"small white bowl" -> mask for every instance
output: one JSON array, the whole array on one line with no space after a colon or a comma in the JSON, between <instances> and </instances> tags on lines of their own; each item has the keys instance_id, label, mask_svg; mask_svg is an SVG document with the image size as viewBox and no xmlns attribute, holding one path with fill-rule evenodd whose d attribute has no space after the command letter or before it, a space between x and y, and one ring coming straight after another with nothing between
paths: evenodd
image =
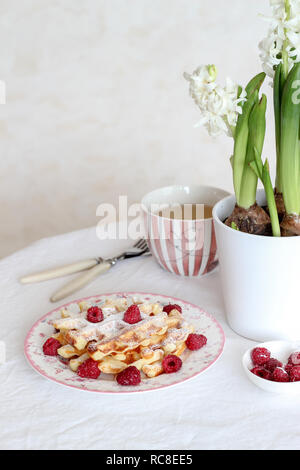
<instances>
[{"instance_id":1,"label":"small white bowl","mask_svg":"<svg viewBox=\"0 0 300 470\"><path fill-rule=\"evenodd\" d=\"M251 358L251 352L255 347L262 347L267 348L271 353L271 357L276 358L284 364L286 364L291 353L296 351L300 351L300 341L270 341L262 343L256 345L247 350L243 356L242 361L243 367L249 380L253 382L257 386L266 391L277 393L285 393L300 394L300 381L294 382L275 382L261 378L250 371L254 367Z\"/></svg>"}]
</instances>

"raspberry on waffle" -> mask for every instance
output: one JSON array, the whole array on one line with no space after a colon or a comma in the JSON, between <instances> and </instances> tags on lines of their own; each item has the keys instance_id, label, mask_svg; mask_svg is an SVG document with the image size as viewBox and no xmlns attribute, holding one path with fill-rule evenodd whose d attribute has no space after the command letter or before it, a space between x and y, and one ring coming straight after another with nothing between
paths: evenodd
<instances>
[{"instance_id":1,"label":"raspberry on waffle","mask_svg":"<svg viewBox=\"0 0 300 470\"><path fill-rule=\"evenodd\" d=\"M51 322L57 331L52 338L62 346L57 351L58 357L67 363L72 371L83 374L91 368L93 373L87 373L86 378L99 378L100 372L117 376L130 367L137 371L141 371L144 377L155 377L165 372L163 365L164 358L171 354L179 358L187 348L186 341L190 334L194 332L194 326L186 321L179 309L173 309L168 312L164 311L164 306L159 303L152 303L142 302L134 298L115 298L111 297L104 302L89 303L84 301L72 304L61 310L61 317ZM88 312L102 313L97 318L91 317ZM99 375L95 369L95 366L99 368Z\"/></svg>"}]
</instances>

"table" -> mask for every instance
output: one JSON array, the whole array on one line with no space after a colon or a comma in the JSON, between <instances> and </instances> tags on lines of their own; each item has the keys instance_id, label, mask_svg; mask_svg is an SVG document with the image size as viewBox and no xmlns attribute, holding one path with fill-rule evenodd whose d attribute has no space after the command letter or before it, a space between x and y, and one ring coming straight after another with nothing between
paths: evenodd
<instances>
[{"instance_id":1,"label":"table","mask_svg":"<svg viewBox=\"0 0 300 470\"><path fill-rule=\"evenodd\" d=\"M131 244L129 240L98 240L95 227L41 240L0 261L1 302L1 317L0 340L5 341L7 352L6 364L0 366L0 449L136 449L185 449L300 449L300 397L291 398L265 392L254 386L244 374L241 363L242 353L256 343L236 335L228 326L225 318L218 269L200 280L177 277L162 270L151 257L124 261L75 295L73 299L105 292L122 291L146 291L178 297L199 305L209 312L222 324L226 337L223 355L211 368L196 378L172 388L143 394L113 396L90 393L64 387L41 377L27 364L23 352L23 343L27 332L34 322L53 307L49 300L50 295L67 280L59 279L33 285L20 285L18 279L23 275L39 270L93 256L112 256Z\"/></svg>"}]
</instances>

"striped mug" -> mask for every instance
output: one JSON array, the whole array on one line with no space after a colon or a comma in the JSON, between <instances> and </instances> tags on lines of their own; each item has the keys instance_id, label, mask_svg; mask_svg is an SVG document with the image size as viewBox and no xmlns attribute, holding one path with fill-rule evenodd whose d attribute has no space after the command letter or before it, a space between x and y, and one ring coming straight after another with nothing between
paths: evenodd
<instances>
[{"instance_id":1,"label":"striped mug","mask_svg":"<svg viewBox=\"0 0 300 470\"><path fill-rule=\"evenodd\" d=\"M212 215L204 217L204 208L212 207L220 200L229 195L229 193L216 187L192 185L188 186L182 185L177 185L157 189L144 196L141 204L144 224L144 228L149 248L153 256L163 268L172 273L183 276L194 277L199 277L212 271L218 265L216 241Z\"/></svg>"}]
</instances>

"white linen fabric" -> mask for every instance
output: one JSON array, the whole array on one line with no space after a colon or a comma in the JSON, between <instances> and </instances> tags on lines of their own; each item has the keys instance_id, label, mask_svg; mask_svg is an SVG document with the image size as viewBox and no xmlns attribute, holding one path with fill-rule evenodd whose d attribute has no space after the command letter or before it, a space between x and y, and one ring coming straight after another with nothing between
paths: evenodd
<instances>
[{"instance_id":1,"label":"white linen fabric","mask_svg":"<svg viewBox=\"0 0 300 470\"><path fill-rule=\"evenodd\" d=\"M225 349L222 356L211 368L192 380L171 388L153 392L128 395L105 395L79 391L47 380L35 372L28 364L24 356L23 347L25 336L34 322L54 307L49 300L50 295L65 282L66 278L25 286L17 282L21 276L29 273L93 256L113 256L132 244L127 240L113 240L101 241L97 238L95 227L59 236L41 240L1 261L0 266L1 298L1 318L0 339L6 343L6 363L0 366L0 449L151 449L300 449L300 397L287 397L262 391L250 382L242 370L241 359L244 351L256 343L236 335L226 323L220 286L218 270L199 280L179 277L162 270L151 257L123 261L66 301L100 293L122 291L138 291L158 293L181 298L201 306L222 324L226 337Z\"/></svg>"}]
</instances>

